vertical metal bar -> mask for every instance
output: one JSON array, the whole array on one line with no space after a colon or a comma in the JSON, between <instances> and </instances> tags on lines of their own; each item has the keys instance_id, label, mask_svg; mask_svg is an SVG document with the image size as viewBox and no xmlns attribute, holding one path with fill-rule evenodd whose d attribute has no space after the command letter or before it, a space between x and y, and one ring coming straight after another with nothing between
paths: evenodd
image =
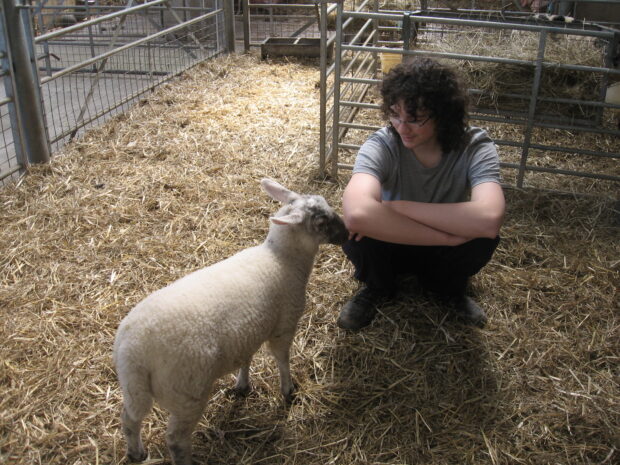
<instances>
[{"instance_id":1,"label":"vertical metal bar","mask_svg":"<svg viewBox=\"0 0 620 465\"><path fill-rule=\"evenodd\" d=\"M149 84L153 84L155 79L154 77L155 65L155 50L152 45L151 41L146 43L147 49L147 58L148 80ZM149 19L149 13L148 11L144 14L148 21ZM161 12L160 17L161 19Z\"/></svg>"},{"instance_id":2,"label":"vertical metal bar","mask_svg":"<svg viewBox=\"0 0 620 465\"><path fill-rule=\"evenodd\" d=\"M45 73L48 77L52 75L51 63L51 59L50 61L51 56L48 42L46 40L42 45L44 51Z\"/></svg>"},{"instance_id":3,"label":"vertical metal bar","mask_svg":"<svg viewBox=\"0 0 620 465\"><path fill-rule=\"evenodd\" d=\"M613 38L607 42L606 51L604 59L604 66L611 69L614 67L614 61L619 46L620 36L620 32L614 33ZM602 76L600 82L599 97L600 101L605 102L606 100L607 89L610 83L609 75L605 73ZM603 118L604 108L600 107L596 109L596 121L597 125L600 125Z\"/></svg>"},{"instance_id":4,"label":"vertical metal bar","mask_svg":"<svg viewBox=\"0 0 620 465\"><path fill-rule=\"evenodd\" d=\"M269 26L269 32L271 36L276 36L277 34L275 28L275 24L273 8L272 7L268 7L267 12L268 10Z\"/></svg>"},{"instance_id":5,"label":"vertical metal bar","mask_svg":"<svg viewBox=\"0 0 620 465\"><path fill-rule=\"evenodd\" d=\"M91 58L96 56L96 52L95 48L93 30L93 26L88 26L87 31L88 29L88 36L89 46L91 54ZM90 16L90 7L88 2L87 0L84 2L86 9L86 15ZM92 66L92 72L96 72L96 66L94 63ZM98 10L99 14L101 14L101 10Z\"/></svg>"},{"instance_id":6,"label":"vertical metal bar","mask_svg":"<svg viewBox=\"0 0 620 465\"><path fill-rule=\"evenodd\" d=\"M33 17L37 16L38 20L38 24L40 33L46 32L44 25L44 17L42 13L44 7L46 3L44 0L41 4L36 7L33 13ZM44 42L43 44L45 67L47 76L51 76L52 72L51 65L51 58L49 46L48 42Z\"/></svg>"},{"instance_id":7,"label":"vertical metal bar","mask_svg":"<svg viewBox=\"0 0 620 465\"><path fill-rule=\"evenodd\" d=\"M36 62L32 40L28 48L27 34L32 35L29 19L29 12L26 8L20 12L17 6L17 0L2 0L6 22L9 45L12 51L13 65L15 79L17 106L23 126L26 152L30 163L44 163L50 160L50 149L44 123L43 108L40 93L39 81L36 71Z\"/></svg>"},{"instance_id":8,"label":"vertical metal bar","mask_svg":"<svg viewBox=\"0 0 620 465\"><path fill-rule=\"evenodd\" d=\"M405 50L409 50L410 46L411 36L411 12L406 12L403 16L402 32L403 48Z\"/></svg>"},{"instance_id":9,"label":"vertical metal bar","mask_svg":"<svg viewBox=\"0 0 620 465\"><path fill-rule=\"evenodd\" d=\"M215 53L219 54L221 50L223 50L222 44L223 44L225 39L223 39L224 35L224 30L223 30L225 23L219 15L214 18L215 36ZM220 0L214 0L213 6L217 10L223 8Z\"/></svg>"},{"instance_id":10,"label":"vertical metal bar","mask_svg":"<svg viewBox=\"0 0 620 465\"><path fill-rule=\"evenodd\" d=\"M320 137L319 160L319 173L324 176L326 165L326 147L327 129L326 125L327 121L326 108L327 71L327 0L320 0L319 26L320 34L320 121Z\"/></svg>"},{"instance_id":11,"label":"vertical metal bar","mask_svg":"<svg viewBox=\"0 0 620 465\"><path fill-rule=\"evenodd\" d=\"M542 73L542 63L544 59L547 35L547 30L543 29L540 34L538 56L537 56L533 83L529 106L528 117L521 158L519 168L517 182L517 187L521 188L523 185L524 176L530 147L536 111L536 107Z\"/></svg>"},{"instance_id":12,"label":"vertical metal bar","mask_svg":"<svg viewBox=\"0 0 620 465\"><path fill-rule=\"evenodd\" d=\"M234 9L233 0L223 0L224 18L225 35L226 39L225 49L227 53L235 53L235 34L234 13Z\"/></svg>"},{"instance_id":13,"label":"vertical metal bar","mask_svg":"<svg viewBox=\"0 0 620 465\"><path fill-rule=\"evenodd\" d=\"M372 44L375 48L377 46L380 38L379 35L379 21L377 18L373 18L372 23L372 28L374 33L373 38ZM372 77L375 78L377 77L380 65L378 58L378 52L372 52L372 56L374 63L374 67ZM374 13L379 13L379 6L380 8L379 0L374 1L373 9Z\"/></svg>"},{"instance_id":14,"label":"vertical metal bar","mask_svg":"<svg viewBox=\"0 0 620 465\"><path fill-rule=\"evenodd\" d=\"M250 13L249 9L248 0L242 0L242 4L243 12L242 10L243 20L243 24L244 46L244 52L249 54L250 48L250 36L251 32L250 19Z\"/></svg>"},{"instance_id":15,"label":"vertical metal bar","mask_svg":"<svg viewBox=\"0 0 620 465\"><path fill-rule=\"evenodd\" d=\"M5 77L3 78L6 97L11 101L7 103L13 144L15 148L15 158L19 167L25 167L27 164L27 158L24 149L25 143L23 139L23 133L20 128L21 128L20 120L16 105L15 98L16 91L15 86L15 79L11 65L12 61L11 50L7 40L6 27L3 14L0 18L0 49L5 51L0 58L0 67ZM8 173L0 173L0 180L4 179ZM11 158L7 152L7 161Z\"/></svg>"},{"instance_id":16,"label":"vertical metal bar","mask_svg":"<svg viewBox=\"0 0 620 465\"><path fill-rule=\"evenodd\" d=\"M333 139L331 151L331 174L333 178L337 177L338 169L338 150L340 130L339 129L340 107L340 84L341 62L341 57L342 49L341 45L342 39L342 28L343 0L338 0L337 5L336 30L334 64L334 73L333 112L333 122L332 135Z\"/></svg>"},{"instance_id":17,"label":"vertical metal bar","mask_svg":"<svg viewBox=\"0 0 620 465\"><path fill-rule=\"evenodd\" d=\"M42 12L44 7L46 3L46 1L42 1L39 5L36 5L33 15L34 18L34 16L38 17L38 21L39 21L38 25L40 34L41 33L45 33L46 31L44 24L44 18Z\"/></svg>"}]
</instances>

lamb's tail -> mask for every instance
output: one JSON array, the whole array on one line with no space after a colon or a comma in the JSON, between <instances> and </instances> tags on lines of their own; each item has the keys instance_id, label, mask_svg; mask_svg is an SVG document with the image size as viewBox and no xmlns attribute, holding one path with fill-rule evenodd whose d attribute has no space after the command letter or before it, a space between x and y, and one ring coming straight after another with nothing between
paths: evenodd
<instances>
[{"instance_id":1,"label":"lamb's tail","mask_svg":"<svg viewBox=\"0 0 620 465\"><path fill-rule=\"evenodd\" d=\"M125 414L135 421L141 421L148 413L152 407L153 401L153 396L151 388L150 375L146 369L134 366L129 361L118 358L116 367L118 379L123 393L123 403Z\"/></svg>"},{"instance_id":2,"label":"lamb's tail","mask_svg":"<svg viewBox=\"0 0 620 465\"><path fill-rule=\"evenodd\" d=\"M123 393L123 407L121 415L121 420L123 432L126 438L128 447L127 454L131 461L141 462L147 457L141 438L140 432L143 419L151 410L153 403L153 398L150 387L150 376L145 369L138 369L131 364L127 359L117 355L115 351L115 358L117 374Z\"/></svg>"},{"instance_id":3,"label":"lamb's tail","mask_svg":"<svg viewBox=\"0 0 620 465\"><path fill-rule=\"evenodd\" d=\"M151 387L151 377L148 369L135 363L135 359L130 352L123 338L117 337L114 346L113 359L118 379L123 395L124 415L128 415L132 419L136 421L141 421L144 416L150 411L153 403L153 395Z\"/></svg>"}]
</instances>

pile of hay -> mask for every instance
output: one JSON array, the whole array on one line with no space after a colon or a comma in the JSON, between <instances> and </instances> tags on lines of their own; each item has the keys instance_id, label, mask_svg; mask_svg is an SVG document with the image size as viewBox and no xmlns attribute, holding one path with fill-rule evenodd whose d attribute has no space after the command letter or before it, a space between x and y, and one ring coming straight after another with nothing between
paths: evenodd
<instances>
[{"instance_id":1,"label":"pile of hay","mask_svg":"<svg viewBox=\"0 0 620 465\"><path fill-rule=\"evenodd\" d=\"M476 101L478 107L508 110L513 110L527 113L534 80L534 67L516 64L507 64L464 60L458 63L469 86L484 92ZM442 35L432 32L422 36L417 48L425 50L534 61L537 57L539 35L525 31L480 31L473 32L455 32ZM539 96L545 98L599 101L602 75L590 72L567 70L553 66L543 68L540 85ZM605 48L603 42L597 42L593 38L564 35L551 35L547 42L544 61L556 65L565 64L595 67L604 67ZM594 118L598 112L592 107L586 107L575 104L565 104L546 102L539 102L537 109L538 114L557 116L570 116L578 118ZM526 99L512 97L507 94L523 95Z\"/></svg>"},{"instance_id":2,"label":"pile of hay","mask_svg":"<svg viewBox=\"0 0 620 465\"><path fill-rule=\"evenodd\" d=\"M357 334L343 332L335 326L336 313L357 286L351 279L351 268L338 247L326 246L320 252L308 291L308 305L292 349L292 372L300 388L296 402L287 410L280 401L276 366L261 350L251 368L255 392L244 400L233 400L223 393L233 382L232 376L221 380L194 437L197 460L211 464L507 464L522 463L611 464L619 460L617 433L620 429L618 371L618 297L619 271L618 214L604 197L585 199L510 190L503 240L492 263L473 280L473 290L491 317L486 330L465 328L411 286L399 302L386 306L371 327ZM259 189L258 180L267 175L296 190L323 194L338 210L346 174L336 183L315 178L318 155L318 69L314 64L259 61L253 56L222 57L192 70L164 86L126 114L68 146L49 166L35 167L18 185L0 189L0 320L0 462L7 464L121 464L125 447L118 420L121 397L109 356L118 321L146 294L195 269L262 241L268 226L268 217L278 206ZM168 463L164 436L166 413L156 408L143 427L151 465Z\"/></svg>"}]
</instances>

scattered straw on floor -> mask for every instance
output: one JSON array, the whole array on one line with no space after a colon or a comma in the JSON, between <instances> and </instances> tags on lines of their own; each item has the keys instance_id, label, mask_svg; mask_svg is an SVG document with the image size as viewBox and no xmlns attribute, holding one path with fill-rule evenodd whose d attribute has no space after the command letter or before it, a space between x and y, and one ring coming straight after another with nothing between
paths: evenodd
<instances>
[{"instance_id":1,"label":"scattered straw on floor","mask_svg":"<svg viewBox=\"0 0 620 465\"><path fill-rule=\"evenodd\" d=\"M255 392L241 401L223 395L233 378L221 379L194 437L196 459L208 464L609 464L617 462L620 425L618 292L620 257L617 216L606 198L587 199L510 190L503 240L492 263L473 281L473 290L491 317L486 330L470 329L447 317L443 309L410 289L397 304L386 306L370 328L354 335L339 330L335 324L336 312L357 286L351 279L351 269L338 247L326 246L320 252L308 291L308 305L293 347L292 370L300 389L295 403L287 410L280 401L276 366L261 350L251 368ZM253 57L235 55L196 68L160 89L131 111L67 147L49 166L37 167L17 185L0 190L0 307L2 326L0 353L0 462L8 464L122 464L125 445L119 429L120 394L111 363L111 344L119 321L144 295L199 267L207 265L263 240L275 203L259 190L258 179L268 175L296 190L323 194L338 210L346 173L335 183L317 179L318 139L318 68L313 64L259 61ZM151 464L168 464L164 436L166 413L156 408L143 426Z\"/></svg>"}]
</instances>

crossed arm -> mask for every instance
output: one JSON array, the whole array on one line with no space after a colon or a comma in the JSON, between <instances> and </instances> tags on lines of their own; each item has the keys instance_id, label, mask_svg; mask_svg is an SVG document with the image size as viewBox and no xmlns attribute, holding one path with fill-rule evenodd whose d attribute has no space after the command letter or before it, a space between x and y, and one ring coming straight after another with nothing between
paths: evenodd
<instances>
[{"instance_id":1,"label":"crossed arm","mask_svg":"<svg viewBox=\"0 0 620 465\"><path fill-rule=\"evenodd\" d=\"M408 201L394 201L386 202L381 200L381 187L378 179L369 174L357 173L352 176L345 190L343 198L343 210L345 222L352 238L360 239L365 236L388 242L415 245L458 245L474 238L483 237L494 238L498 235L505 211L505 202L501 186L493 181L480 184L472 188L471 199L465 202L439 204Z\"/></svg>"}]
</instances>

